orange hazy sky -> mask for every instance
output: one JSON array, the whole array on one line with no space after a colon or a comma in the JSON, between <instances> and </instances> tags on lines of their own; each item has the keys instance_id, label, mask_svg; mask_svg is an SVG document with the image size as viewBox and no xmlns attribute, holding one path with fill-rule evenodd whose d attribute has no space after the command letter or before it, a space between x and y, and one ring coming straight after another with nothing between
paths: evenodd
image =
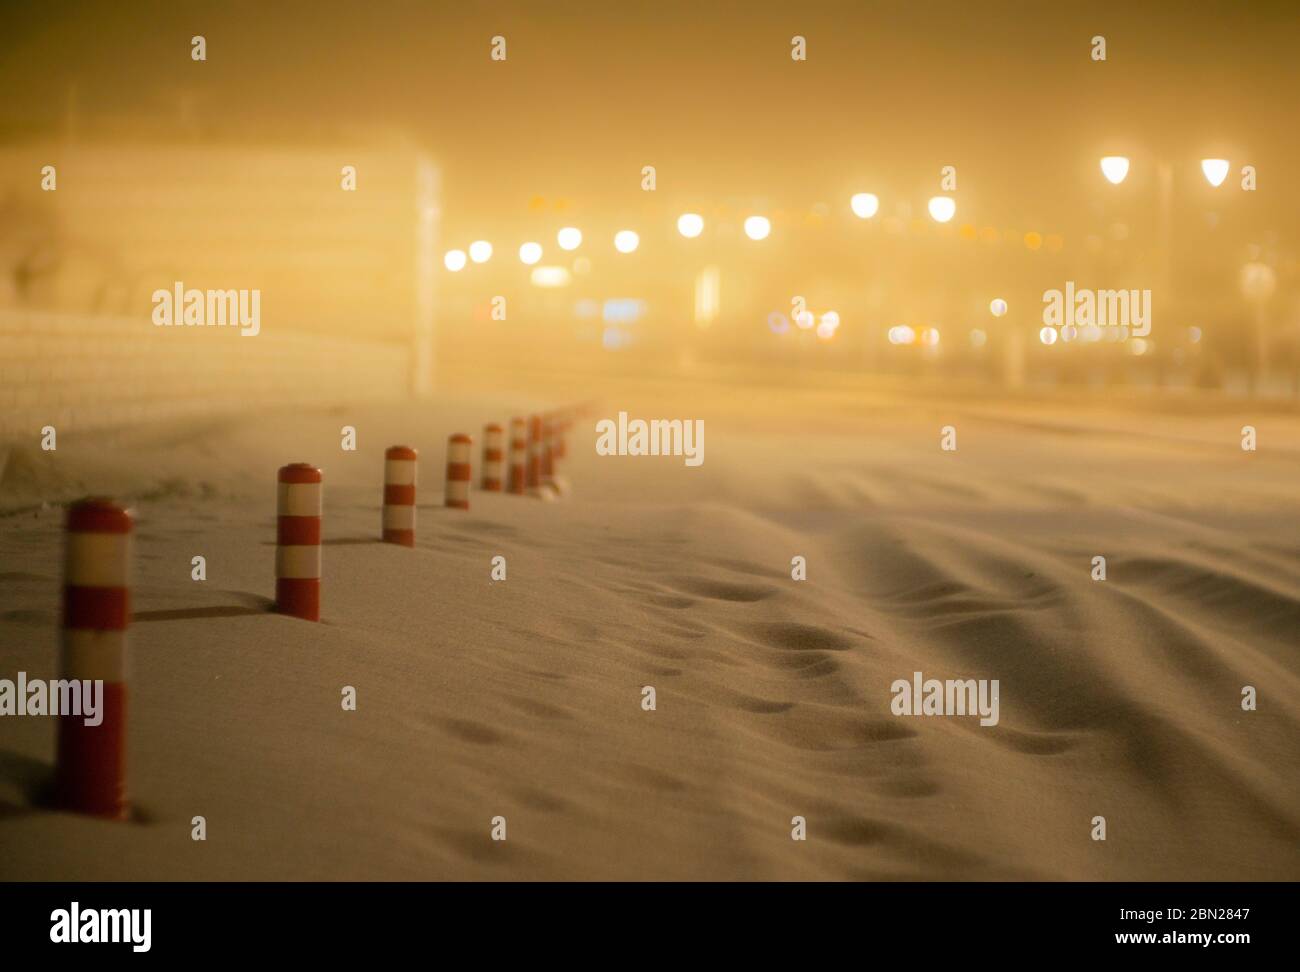
<instances>
[{"instance_id":1,"label":"orange hazy sky","mask_svg":"<svg viewBox=\"0 0 1300 972\"><path fill-rule=\"evenodd\" d=\"M1249 218L1260 228L1293 236L1300 196L1294 188L1300 3L1009 4L1005 3L585 3L573 2L365 3L54 3L6 7L0 15L0 133L12 140L61 130L74 95L80 132L129 127L188 137L329 138L357 127L386 126L412 135L433 150L445 172L446 223L521 220L532 195L570 198L579 211L636 206L640 166L658 166L661 198L805 206L867 187L889 197L925 198L944 163L958 165L966 200L1005 220L1070 230L1099 186L1095 158L1112 151L1132 155L1137 186L1149 160L1169 159L1194 194L1198 159L1210 153L1256 164L1261 186ZM507 37L509 60L497 64L487 57L493 34ZM788 57L792 34L808 38L808 61L796 64ZM208 62L190 61L189 37L207 37ZM1089 59L1090 37L1107 37L1108 61Z\"/></svg>"}]
</instances>

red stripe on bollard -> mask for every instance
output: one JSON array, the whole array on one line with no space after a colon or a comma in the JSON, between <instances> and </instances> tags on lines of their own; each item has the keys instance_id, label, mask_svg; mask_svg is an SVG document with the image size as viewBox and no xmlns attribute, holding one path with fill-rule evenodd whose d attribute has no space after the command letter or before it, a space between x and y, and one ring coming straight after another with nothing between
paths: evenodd
<instances>
[{"instance_id":1,"label":"red stripe on bollard","mask_svg":"<svg viewBox=\"0 0 1300 972\"><path fill-rule=\"evenodd\" d=\"M384 488L384 504L392 506L409 506L415 504L415 485L400 485L386 484Z\"/></svg>"},{"instance_id":2,"label":"red stripe on bollard","mask_svg":"<svg viewBox=\"0 0 1300 972\"><path fill-rule=\"evenodd\" d=\"M277 520L277 544L283 546L308 546L319 545L321 541L321 518L309 516L279 516Z\"/></svg>"},{"instance_id":3,"label":"red stripe on bollard","mask_svg":"<svg viewBox=\"0 0 1300 972\"><path fill-rule=\"evenodd\" d=\"M127 589L67 585L64 590L63 621L64 628L125 631L128 626L130 614L130 595Z\"/></svg>"},{"instance_id":4,"label":"red stripe on bollard","mask_svg":"<svg viewBox=\"0 0 1300 972\"><path fill-rule=\"evenodd\" d=\"M102 720L99 725L86 725L84 717L79 715L59 715L57 753L56 803L59 807L81 813L121 820L129 817L129 802L126 790L125 730L127 715L127 693L125 684L105 682L101 702Z\"/></svg>"}]
</instances>

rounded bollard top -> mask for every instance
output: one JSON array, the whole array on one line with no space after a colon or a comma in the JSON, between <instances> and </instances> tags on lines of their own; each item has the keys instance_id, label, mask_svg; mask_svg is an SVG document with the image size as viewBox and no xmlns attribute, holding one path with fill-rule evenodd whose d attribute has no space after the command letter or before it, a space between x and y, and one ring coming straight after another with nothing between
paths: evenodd
<instances>
[{"instance_id":1,"label":"rounded bollard top","mask_svg":"<svg viewBox=\"0 0 1300 972\"><path fill-rule=\"evenodd\" d=\"M417 449L407 446L390 446L385 453L385 459L390 460L417 461L418 457Z\"/></svg>"},{"instance_id":2,"label":"rounded bollard top","mask_svg":"<svg viewBox=\"0 0 1300 972\"><path fill-rule=\"evenodd\" d=\"M130 533L133 526L132 516L127 510L105 497L87 497L72 504L68 510L66 529L71 532L118 534Z\"/></svg>"},{"instance_id":3,"label":"rounded bollard top","mask_svg":"<svg viewBox=\"0 0 1300 972\"><path fill-rule=\"evenodd\" d=\"M460 433L449 436L449 442L455 444L472 444L473 440L471 435Z\"/></svg>"},{"instance_id":4,"label":"rounded bollard top","mask_svg":"<svg viewBox=\"0 0 1300 972\"><path fill-rule=\"evenodd\" d=\"M322 471L309 463L297 462L281 467L278 474L278 481L282 483L295 484L322 483Z\"/></svg>"},{"instance_id":5,"label":"rounded bollard top","mask_svg":"<svg viewBox=\"0 0 1300 972\"><path fill-rule=\"evenodd\" d=\"M485 426L485 432L502 432L503 430L502 426L497 423L490 423Z\"/></svg>"}]
</instances>

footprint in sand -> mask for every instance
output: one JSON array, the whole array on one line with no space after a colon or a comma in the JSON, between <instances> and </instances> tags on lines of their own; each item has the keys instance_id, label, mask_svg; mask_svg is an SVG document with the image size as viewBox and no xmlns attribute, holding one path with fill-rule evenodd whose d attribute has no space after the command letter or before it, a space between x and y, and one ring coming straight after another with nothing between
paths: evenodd
<instances>
[{"instance_id":1,"label":"footprint in sand","mask_svg":"<svg viewBox=\"0 0 1300 972\"><path fill-rule=\"evenodd\" d=\"M746 603L751 603L766 599L777 593L777 589L768 585L753 583L739 583L694 576L686 576L673 579L670 584L682 592L710 599Z\"/></svg>"},{"instance_id":2,"label":"footprint in sand","mask_svg":"<svg viewBox=\"0 0 1300 972\"><path fill-rule=\"evenodd\" d=\"M653 606L677 610L689 608L698 602L693 598L669 594L651 594L646 601Z\"/></svg>"},{"instance_id":3,"label":"footprint in sand","mask_svg":"<svg viewBox=\"0 0 1300 972\"><path fill-rule=\"evenodd\" d=\"M822 626L804 624L792 622L766 622L749 627L768 646L791 651L832 651L837 652L850 650L854 643L848 638Z\"/></svg>"},{"instance_id":4,"label":"footprint in sand","mask_svg":"<svg viewBox=\"0 0 1300 972\"><path fill-rule=\"evenodd\" d=\"M529 714L540 718L556 720L568 720L574 717L573 713L563 708L538 700L523 696L510 695L506 697L506 701L513 706Z\"/></svg>"},{"instance_id":5,"label":"footprint in sand","mask_svg":"<svg viewBox=\"0 0 1300 972\"><path fill-rule=\"evenodd\" d=\"M989 735L992 741L1014 751L1029 755L1057 755L1074 747L1076 742L1074 736L1054 733L1034 733L1018 731L1002 725L996 733Z\"/></svg>"},{"instance_id":6,"label":"footprint in sand","mask_svg":"<svg viewBox=\"0 0 1300 972\"><path fill-rule=\"evenodd\" d=\"M772 700L756 697L740 695L734 704L741 709L752 713L766 714L786 712L795 707L796 703Z\"/></svg>"},{"instance_id":7,"label":"footprint in sand","mask_svg":"<svg viewBox=\"0 0 1300 972\"><path fill-rule=\"evenodd\" d=\"M444 719L439 722L447 731L463 741L480 745L493 745L503 742L505 737L498 731L480 723L469 720L455 719Z\"/></svg>"}]
</instances>

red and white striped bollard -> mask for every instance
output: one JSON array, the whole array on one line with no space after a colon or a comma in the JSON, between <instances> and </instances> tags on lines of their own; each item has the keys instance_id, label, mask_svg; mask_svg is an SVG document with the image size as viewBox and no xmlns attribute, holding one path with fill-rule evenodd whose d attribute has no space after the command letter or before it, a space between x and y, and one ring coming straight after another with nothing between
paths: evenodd
<instances>
[{"instance_id":1,"label":"red and white striped bollard","mask_svg":"<svg viewBox=\"0 0 1300 972\"><path fill-rule=\"evenodd\" d=\"M294 463L283 467L278 472L276 576L276 611L310 621L319 621L320 607L322 492L322 472L308 463Z\"/></svg>"},{"instance_id":2,"label":"red and white striped bollard","mask_svg":"<svg viewBox=\"0 0 1300 972\"><path fill-rule=\"evenodd\" d=\"M415 547L417 451L409 446L391 446L385 453L383 506L382 517L382 542Z\"/></svg>"},{"instance_id":3,"label":"red and white striped bollard","mask_svg":"<svg viewBox=\"0 0 1300 972\"><path fill-rule=\"evenodd\" d=\"M509 471L507 490L510 494L523 495L526 491L526 465L527 445L525 420L521 418L513 418L510 423L510 438Z\"/></svg>"},{"instance_id":4,"label":"red and white striped bollard","mask_svg":"<svg viewBox=\"0 0 1300 972\"><path fill-rule=\"evenodd\" d=\"M446 507L469 510L469 496L472 477L472 437L465 434L453 434L449 439L447 456L446 495Z\"/></svg>"},{"instance_id":5,"label":"red and white striped bollard","mask_svg":"<svg viewBox=\"0 0 1300 972\"><path fill-rule=\"evenodd\" d=\"M499 424L493 423L485 426L483 456L482 489L486 491L501 492L503 488L503 469L504 465L503 430Z\"/></svg>"},{"instance_id":6,"label":"red and white striped bollard","mask_svg":"<svg viewBox=\"0 0 1300 972\"><path fill-rule=\"evenodd\" d=\"M132 518L128 512L105 498L88 498L70 506L67 518L62 621L61 678L102 682L100 721L95 725L86 725L86 715L59 714L54 798L58 806L77 812L124 820L130 811L126 789L126 659L130 604L129 582Z\"/></svg>"}]
</instances>

